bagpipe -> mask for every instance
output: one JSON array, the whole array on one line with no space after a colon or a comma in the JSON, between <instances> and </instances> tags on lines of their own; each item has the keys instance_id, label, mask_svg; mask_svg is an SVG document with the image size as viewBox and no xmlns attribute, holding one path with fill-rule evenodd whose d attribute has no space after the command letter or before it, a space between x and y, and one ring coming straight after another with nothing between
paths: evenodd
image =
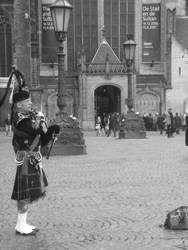
<instances>
[{"instance_id":1,"label":"bagpipe","mask_svg":"<svg viewBox=\"0 0 188 250\"><path fill-rule=\"evenodd\" d=\"M51 151L53 147L53 146L55 143L57 139L57 134L53 133L52 136L52 138L51 143L46 155L46 159L48 160L50 156Z\"/></svg>"},{"instance_id":2,"label":"bagpipe","mask_svg":"<svg viewBox=\"0 0 188 250\"><path fill-rule=\"evenodd\" d=\"M14 105L17 103L24 100L29 98L30 96L28 87L27 87L25 79L23 74L22 74L13 64L11 73L8 80L7 85L5 92L5 93L0 101L0 107L2 106L8 94L10 89L11 89L11 93L9 99L9 103L11 106L11 123L13 123L13 119L15 112L16 114L17 105ZM57 139L57 134L59 133L60 129L59 125L54 124L50 124L50 126L48 126L47 122L44 116L41 111L39 111L33 106L30 112L29 111L29 116L31 119L35 128L41 128L45 134L46 132L50 138L51 136L51 144L47 153L47 154L46 158L49 159L50 153L52 148L54 144ZM24 115L23 113L23 117L24 119ZM22 117L19 118L22 119Z\"/></svg>"},{"instance_id":3,"label":"bagpipe","mask_svg":"<svg viewBox=\"0 0 188 250\"><path fill-rule=\"evenodd\" d=\"M2 106L8 94L11 87L11 85L13 81L13 78L15 82L13 84L12 91L9 99L9 103L12 104L10 98L11 100L12 94L14 89L17 88L20 90L22 88L26 87L26 83L23 75L19 70L17 70L15 66L12 66L12 70L8 80L6 89L4 94L0 101L0 107Z\"/></svg>"},{"instance_id":4,"label":"bagpipe","mask_svg":"<svg viewBox=\"0 0 188 250\"><path fill-rule=\"evenodd\" d=\"M57 139L57 136L60 130L59 126L55 124L50 124L49 128L53 128L53 130L51 138L51 142L49 146L48 150L46 154L46 159L49 159L51 151ZM45 126L47 130L48 129L48 125L46 120L42 112L41 111L37 111L33 106L31 113L31 114L33 118L34 119L38 122L39 126L40 127L42 127Z\"/></svg>"}]
</instances>

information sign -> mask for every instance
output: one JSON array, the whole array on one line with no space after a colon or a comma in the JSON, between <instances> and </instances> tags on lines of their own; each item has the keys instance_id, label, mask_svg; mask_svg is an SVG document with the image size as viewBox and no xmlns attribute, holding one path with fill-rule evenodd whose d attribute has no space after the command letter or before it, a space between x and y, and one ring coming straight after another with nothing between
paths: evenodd
<instances>
[{"instance_id":1,"label":"information sign","mask_svg":"<svg viewBox=\"0 0 188 250\"><path fill-rule=\"evenodd\" d=\"M50 10L49 5L43 4L42 7L42 62L45 63L52 63L57 62L57 50L58 46L57 41L55 36L53 23Z\"/></svg>"},{"instance_id":2,"label":"information sign","mask_svg":"<svg viewBox=\"0 0 188 250\"><path fill-rule=\"evenodd\" d=\"M161 37L160 32L161 34L160 17L161 8L160 4L143 4L142 7L142 61L145 62L160 61L161 55L161 50L160 45Z\"/></svg>"}]
</instances>

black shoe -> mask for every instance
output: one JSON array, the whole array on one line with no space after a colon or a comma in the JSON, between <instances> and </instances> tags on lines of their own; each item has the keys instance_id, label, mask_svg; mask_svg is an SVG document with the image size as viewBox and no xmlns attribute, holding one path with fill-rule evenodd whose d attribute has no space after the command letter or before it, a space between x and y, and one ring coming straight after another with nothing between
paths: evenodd
<instances>
[{"instance_id":1,"label":"black shoe","mask_svg":"<svg viewBox=\"0 0 188 250\"><path fill-rule=\"evenodd\" d=\"M36 227L33 229L33 231L38 232L39 232L40 229Z\"/></svg>"},{"instance_id":2,"label":"black shoe","mask_svg":"<svg viewBox=\"0 0 188 250\"><path fill-rule=\"evenodd\" d=\"M16 230L17 231L15 231L17 235L26 236L33 236L31 235L35 236L37 232L38 231L34 230L29 233L23 233Z\"/></svg>"}]
</instances>

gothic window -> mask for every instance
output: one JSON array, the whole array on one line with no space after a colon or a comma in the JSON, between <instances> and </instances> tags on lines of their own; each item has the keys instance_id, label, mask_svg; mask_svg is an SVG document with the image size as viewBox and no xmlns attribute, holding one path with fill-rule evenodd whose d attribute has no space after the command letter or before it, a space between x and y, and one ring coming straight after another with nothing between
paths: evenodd
<instances>
[{"instance_id":1,"label":"gothic window","mask_svg":"<svg viewBox=\"0 0 188 250\"><path fill-rule=\"evenodd\" d=\"M123 55L122 44L127 38L127 34L134 34L134 14L135 16L134 7L134 0L104 0L104 24L106 32L106 38L108 42L113 49L116 54L119 58L123 58Z\"/></svg>"},{"instance_id":2,"label":"gothic window","mask_svg":"<svg viewBox=\"0 0 188 250\"><path fill-rule=\"evenodd\" d=\"M0 9L0 76L2 77L6 77L9 75L11 66L12 52L12 44L11 29L10 20L4 15L3 14L3 13Z\"/></svg>"},{"instance_id":3,"label":"gothic window","mask_svg":"<svg viewBox=\"0 0 188 250\"><path fill-rule=\"evenodd\" d=\"M81 50L83 46L87 61L91 61L97 49L98 43L98 29L97 25L98 25L97 1L95 0L69 0L69 3L73 6L73 10L71 15L67 37L68 57L68 66L69 70L74 70L74 69L76 65L76 57L75 55Z\"/></svg>"}]
</instances>

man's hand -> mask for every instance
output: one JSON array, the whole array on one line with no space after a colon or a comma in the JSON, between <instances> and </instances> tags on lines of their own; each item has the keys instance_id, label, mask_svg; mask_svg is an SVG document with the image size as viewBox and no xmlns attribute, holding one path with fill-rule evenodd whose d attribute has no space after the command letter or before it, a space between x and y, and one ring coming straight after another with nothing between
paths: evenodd
<instances>
[{"instance_id":1,"label":"man's hand","mask_svg":"<svg viewBox=\"0 0 188 250\"><path fill-rule=\"evenodd\" d=\"M46 134L48 129L46 123L43 121L41 121L40 124L40 126L45 134Z\"/></svg>"}]
</instances>

